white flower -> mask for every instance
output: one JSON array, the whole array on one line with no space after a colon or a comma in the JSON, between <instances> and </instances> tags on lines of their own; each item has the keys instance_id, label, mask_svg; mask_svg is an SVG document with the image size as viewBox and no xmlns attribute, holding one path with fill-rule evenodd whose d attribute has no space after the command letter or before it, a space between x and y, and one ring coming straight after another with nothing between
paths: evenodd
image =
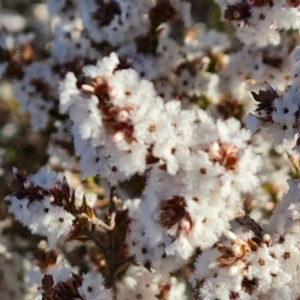
<instances>
[{"instance_id":1,"label":"white flower","mask_svg":"<svg viewBox=\"0 0 300 300\"><path fill-rule=\"evenodd\" d=\"M112 299L112 293L110 289L106 289L104 286L104 280L103 276L95 271L89 271L91 272L85 274L82 276L83 280L82 284L78 289L79 294L83 297L88 300L108 300Z\"/></svg>"}]
</instances>

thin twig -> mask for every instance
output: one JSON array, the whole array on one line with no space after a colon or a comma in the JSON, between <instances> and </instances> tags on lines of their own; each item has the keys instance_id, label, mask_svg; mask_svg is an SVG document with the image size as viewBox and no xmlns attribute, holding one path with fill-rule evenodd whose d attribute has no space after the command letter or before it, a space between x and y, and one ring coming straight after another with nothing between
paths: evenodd
<instances>
[{"instance_id":1,"label":"thin twig","mask_svg":"<svg viewBox=\"0 0 300 300\"><path fill-rule=\"evenodd\" d=\"M247 214L244 214L240 212L236 214L236 220L241 224L254 232L258 237L262 237L263 235L263 230L261 226Z\"/></svg>"},{"instance_id":2,"label":"thin twig","mask_svg":"<svg viewBox=\"0 0 300 300\"><path fill-rule=\"evenodd\" d=\"M299 175L300 173L300 166L299 162L295 156L295 155L290 154L287 152L286 152L288 157L295 169L298 173Z\"/></svg>"},{"instance_id":3,"label":"thin twig","mask_svg":"<svg viewBox=\"0 0 300 300\"><path fill-rule=\"evenodd\" d=\"M135 256L133 255L130 256L115 264L115 269L117 270L123 266L124 265L128 263L130 263L134 261L135 260Z\"/></svg>"},{"instance_id":4,"label":"thin twig","mask_svg":"<svg viewBox=\"0 0 300 300\"><path fill-rule=\"evenodd\" d=\"M84 232L84 234L90 238L95 244L102 253L104 256L105 260L107 260L107 251L106 249L100 242L94 234L94 233L90 231L87 228Z\"/></svg>"},{"instance_id":5,"label":"thin twig","mask_svg":"<svg viewBox=\"0 0 300 300\"><path fill-rule=\"evenodd\" d=\"M114 211L110 217L110 224L108 225L103 221L95 217L94 218L90 218L87 214L83 213L80 214L79 217L84 217L88 219L92 224L98 227L99 227L105 231L112 231L114 229L115 225L115 220L116 214Z\"/></svg>"},{"instance_id":6,"label":"thin twig","mask_svg":"<svg viewBox=\"0 0 300 300\"><path fill-rule=\"evenodd\" d=\"M83 217L87 219L92 224L99 227L105 231L108 232L112 231L115 227L116 209L116 205L117 199L115 195L116 188L115 187L111 187L111 189L109 201L109 214L108 218L109 220L109 224L107 224L103 221L94 216L95 217L91 218L85 213L81 213L78 217Z\"/></svg>"},{"instance_id":7,"label":"thin twig","mask_svg":"<svg viewBox=\"0 0 300 300\"><path fill-rule=\"evenodd\" d=\"M116 188L112 185L110 189L109 202L109 219L112 229L108 231L109 243L109 260L110 280L112 283L112 287L114 298L114 300L118 299L117 298L117 293L116 289L115 280L114 279L117 268L115 266L115 242L112 230L113 230L115 226L116 208Z\"/></svg>"},{"instance_id":8,"label":"thin twig","mask_svg":"<svg viewBox=\"0 0 300 300\"><path fill-rule=\"evenodd\" d=\"M112 186L110 189L110 198L109 196L110 203L109 212L112 213L115 209L115 205L116 191L116 187Z\"/></svg>"},{"instance_id":9,"label":"thin twig","mask_svg":"<svg viewBox=\"0 0 300 300\"><path fill-rule=\"evenodd\" d=\"M132 255L117 263L115 259L116 248L113 232L114 227L115 229L116 207L117 200L116 193L116 188L112 186L110 190L109 203L109 215L108 217L109 221L109 225L100 220L95 217L91 218L83 212L81 216L86 218L95 226L99 227L105 231L109 239L109 243L108 247L103 246L100 242L95 235L93 230L91 231L87 229L84 233L91 239L102 253L107 264L108 268L108 276L107 280L108 282L108 286L113 289L114 300L117 300L116 296L117 297L115 281L115 276L118 269L127 263L134 261L135 257Z\"/></svg>"}]
</instances>

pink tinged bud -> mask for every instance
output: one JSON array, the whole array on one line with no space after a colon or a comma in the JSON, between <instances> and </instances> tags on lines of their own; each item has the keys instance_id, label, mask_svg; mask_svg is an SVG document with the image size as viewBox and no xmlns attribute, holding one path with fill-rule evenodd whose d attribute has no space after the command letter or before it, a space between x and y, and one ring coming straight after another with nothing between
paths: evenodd
<instances>
[{"instance_id":1,"label":"pink tinged bud","mask_svg":"<svg viewBox=\"0 0 300 300\"><path fill-rule=\"evenodd\" d=\"M190 231L191 227L191 225L190 221L189 221L186 219L182 219L180 223L180 227L182 230L182 231L186 232L186 233Z\"/></svg>"},{"instance_id":2,"label":"pink tinged bud","mask_svg":"<svg viewBox=\"0 0 300 300\"><path fill-rule=\"evenodd\" d=\"M114 143L117 143L122 141L125 140L125 135L123 131L119 131L117 132L113 135L112 140Z\"/></svg>"},{"instance_id":3,"label":"pink tinged bud","mask_svg":"<svg viewBox=\"0 0 300 300\"><path fill-rule=\"evenodd\" d=\"M271 25L268 27L272 30L276 30L278 26L277 25L277 20L275 19Z\"/></svg>"},{"instance_id":4,"label":"pink tinged bud","mask_svg":"<svg viewBox=\"0 0 300 300\"><path fill-rule=\"evenodd\" d=\"M233 14L234 19L239 19L241 15L238 11L235 11Z\"/></svg>"},{"instance_id":5,"label":"pink tinged bud","mask_svg":"<svg viewBox=\"0 0 300 300\"><path fill-rule=\"evenodd\" d=\"M209 153L212 158L219 158L220 156L220 146L218 142L212 142L211 144L210 142L209 149Z\"/></svg>"},{"instance_id":6,"label":"pink tinged bud","mask_svg":"<svg viewBox=\"0 0 300 300\"><path fill-rule=\"evenodd\" d=\"M116 120L119 122L125 122L129 119L129 115L128 111L124 110L121 110L117 115Z\"/></svg>"},{"instance_id":7,"label":"pink tinged bud","mask_svg":"<svg viewBox=\"0 0 300 300\"><path fill-rule=\"evenodd\" d=\"M94 93L95 90L93 86L85 84L84 83L81 87L81 90L86 93Z\"/></svg>"},{"instance_id":8,"label":"pink tinged bud","mask_svg":"<svg viewBox=\"0 0 300 300\"><path fill-rule=\"evenodd\" d=\"M273 243L272 242L271 236L268 234L264 234L262 238L263 243L267 245L267 247L271 247Z\"/></svg>"},{"instance_id":9,"label":"pink tinged bud","mask_svg":"<svg viewBox=\"0 0 300 300\"><path fill-rule=\"evenodd\" d=\"M27 180L23 182L24 188L29 188L31 184L30 185L30 181L29 183Z\"/></svg>"},{"instance_id":10,"label":"pink tinged bud","mask_svg":"<svg viewBox=\"0 0 300 300\"><path fill-rule=\"evenodd\" d=\"M243 28L245 26L245 22L244 21L241 21L237 22L237 27L239 28Z\"/></svg>"},{"instance_id":11,"label":"pink tinged bud","mask_svg":"<svg viewBox=\"0 0 300 300\"><path fill-rule=\"evenodd\" d=\"M117 94L116 89L111 87L109 87L108 92L110 98L114 98Z\"/></svg>"},{"instance_id":12,"label":"pink tinged bud","mask_svg":"<svg viewBox=\"0 0 300 300\"><path fill-rule=\"evenodd\" d=\"M265 205L266 210L270 211L274 209L275 205L273 202L267 202Z\"/></svg>"}]
</instances>

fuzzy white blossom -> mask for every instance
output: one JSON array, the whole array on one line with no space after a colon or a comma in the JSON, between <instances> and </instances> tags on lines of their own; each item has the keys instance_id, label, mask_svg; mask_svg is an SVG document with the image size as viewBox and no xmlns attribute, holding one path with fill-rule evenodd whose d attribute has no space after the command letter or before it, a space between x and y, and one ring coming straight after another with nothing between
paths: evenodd
<instances>
[{"instance_id":1,"label":"fuzzy white blossom","mask_svg":"<svg viewBox=\"0 0 300 300\"><path fill-rule=\"evenodd\" d=\"M259 129L266 135L273 139L276 147L280 151L286 151L297 154L299 150L299 103L298 97L299 93L299 63L297 57L299 52L299 48L296 48L291 57L295 60L291 76L292 83L282 94L280 93L268 83L265 84L265 90L261 90L257 93L252 93L254 98L258 103L257 107L254 112L248 115L247 120L247 124L248 128L254 131Z\"/></svg>"},{"instance_id":2,"label":"fuzzy white blossom","mask_svg":"<svg viewBox=\"0 0 300 300\"><path fill-rule=\"evenodd\" d=\"M184 283L177 280L176 277L171 277L170 279L166 279L157 274L152 273L148 270L142 267L132 267L127 270L123 280L118 284L117 288L118 292L117 293L118 299L122 300L133 299L131 298L155 300L158 297L162 297L167 300L171 300L172 299L177 300L181 299L183 300L188 299L186 294L185 287Z\"/></svg>"},{"instance_id":3,"label":"fuzzy white blossom","mask_svg":"<svg viewBox=\"0 0 300 300\"><path fill-rule=\"evenodd\" d=\"M299 276L299 261L300 253L298 231L299 233L299 183L294 182L290 182L290 190L285 196L281 205L275 213L273 219L273 225L267 228L272 235L265 234L259 243L254 242L253 237L245 234L239 237L229 231L226 235L231 243L230 247L220 244L217 247L222 254L218 259L218 250L211 250L205 252L199 256L195 266L195 270L191 276L191 283L199 290L198 299L206 298L209 299L216 297L222 300L229 299L234 295L239 299L264 299L265 295L272 296L273 299L295 299L300 296L300 291L296 284ZM273 228L277 223L277 227ZM214 267L222 267L218 269Z\"/></svg>"},{"instance_id":4,"label":"fuzzy white blossom","mask_svg":"<svg viewBox=\"0 0 300 300\"><path fill-rule=\"evenodd\" d=\"M148 182L143 194L143 200L140 205L140 216L133 225L130 238L135 245L132 252L143 265L149 260L152 268L161 268L165 256L167 261L172 257L179 262L171 267L175 269L191 257L196 247L207 248L217 241L222 232L229 226L229 221L235 218L240 202L240 192L250 192L258 183L256 173L260 166L259 156L255 156L252 149L248 144L251 134L240 126L234 118L224 122L214 120L203 111L196 109L183 110L178 101L163 102L155 93L152 85L144 80L140 80L133 70L114 70L119 63L116 54L112 54L95 67L91 66L84 68L85 75L91 77L96 87L84 87L80 90L76 87L74 75L68 74L65 82L61 87L61 112L68 111L73 122L73 132L77 155L81 157L80 165L83 175L99 175L108 179L113 184L120 180L128 179L137 172L142 174L148 167ZM150 154L158 162L151 165L147 164L147 158ZM92 92L102 89L104 94L101 98ZM149 247L152 251L143 251ZM106 118L112 119L107 123Z\"/></svg>"},{"instance_id":5,"label":"fuzzy white blossom","mask_svg":"<svg viewBox=\"0 0 300 300\"><path fill-rule=\"evenodd\" d=\"M220 6L222 10L224 19L232 21L236 28L236 35L246 44L256 44L261 47L267 46L269 44L275 45L279 44L281 40L279 31L284 29L285 30L294 29L299 30L300 26L299 17L300 14L298 9L299 5L297 1L281 0L262 1L258 0L215 0Z\"/></svg>"},{"instance_id":6,"label":"fuzzy white blossom","mask_svg":"<svg viewBox=\"0 0 300 300\"><path fill-rule=\"evenodd\" d=\"M49 173L43 168L37 173L27 178L27 181L24 182L24 187L29 189L28 193L25 191L7 196L5 200L10 201L9 212L13 214L17 220L30 229L33 233L43 235L47 237L50 246L54 246L60 237L66 237L70 231L74 220L74 216L62 208L53 203L54 198L45 191L55 187L54 186L57 180L55 172Z\"/></svg>"},{"instance_id":7,"label":"fuzzy white blossom","mask_svg":"<svg viewBox=\"0 0 300 300\"><path fill-rule=\"evenodd\" d=\"M83 280L82 285L78 288L79 294L83 297L87 299L94 300L108 300L112 299L112 295L111 290L106 289L103 285L104 284L104 280L101 274L95 272L91 272L83 275Z\"/></svg>"}]
</instances>

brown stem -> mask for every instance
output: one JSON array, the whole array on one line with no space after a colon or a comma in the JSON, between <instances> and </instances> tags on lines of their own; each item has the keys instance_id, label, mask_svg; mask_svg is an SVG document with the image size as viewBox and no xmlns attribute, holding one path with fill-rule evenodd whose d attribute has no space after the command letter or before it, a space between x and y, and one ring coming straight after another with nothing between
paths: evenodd
<instances>
[{"instance_id":1,"label":"brown stem","mask_svg":"<svg viewBox=\"0 0 300 300\"><path fill-rule=\"evenodd\" d=\"M117 270L123 266L124 265L128 263L130 263L134 261L135 260L135 256L133 255L130 256L115 264L115 266L116 270Z\"/></svg>"},{"instance_id":2,"label":"brown stem","mask_svg":"<svg viewBox=\"0 0 300 300\"><path fill-rule=\"evenodd\" d=\"M299 162L295 156L296 155L294 155L287 153L288 157L296 171L297 171L298 174L300 174L300 166Z\"/></svg>"},{"instance_id":3,"label":"brown stem","mask_svg":"<svg viewBox=\"0 0 300 300\"><path fill-rule=\"evenodd\" d=\"M108 247L104 247L95 235L93 230L86 229L85 234L94 242L97 247L102 253L107 264L108 268L108 272L107 283L108 287L113 289L114 300L116 300L117 294L115 282L115 276L118 269L125 264L133 261L135 256L131 256L119 262L116 262L115 255L116 250L115 247L115 241L113 231L115 227L116 207L116 203L117 199L115 194L116 190L116 187L111 187L110 191L109 206L109 225L105 224L103 221L96 218L91 219L85 214L81 214L88 219L93 225L98 226L105 231L108 237L109 241Z\"/></svg>"},{"instance_id":4,"label":"brown stem","mask_svg":"<svg viewBox=\"0 0 300 300\"><path fill-rule=\"evenodd\" d=\"M236 214L236 220L241 224L254 232L258 237L262 237L263 235L263 230L261 226L247 214L244 214L240 212Z\"/></svg>"},{"instance_id":5,"label":"brown stem","mask_svg":"<svg viewBox=\"0 0 300 300\"><path fill-rule=\"evenodd\" d=\"M115 263L115 242L112 230L113 230L115 226L116 206L116 189L113 185L110 190L109 207L109 218L110 224L112 228L108 233L109 241L109 254L110 252L109 259L109 271L110 281L112 282L112 286L114 298L114 300L118 299L117 298L117 296L116 283L114 279L117 269Z\"/></svg>"}]
</instances>

